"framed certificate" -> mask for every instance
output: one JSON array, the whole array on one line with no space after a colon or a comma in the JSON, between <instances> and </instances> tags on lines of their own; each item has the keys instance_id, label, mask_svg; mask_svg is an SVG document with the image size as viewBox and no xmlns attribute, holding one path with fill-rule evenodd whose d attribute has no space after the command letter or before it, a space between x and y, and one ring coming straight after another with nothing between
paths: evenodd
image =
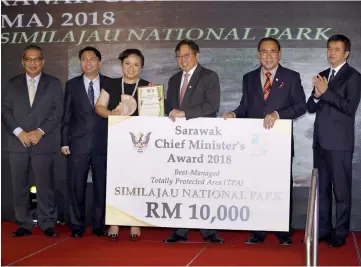
<instances>
[{"instance_id":1,"label":"framed certificate","mask_svg":"<svg viewBox=\"0 0 361 267\"><path fill-rule=\"evenodd\" d=\"M139 116L158 116L163 117L164 115L164 89L163 85L155 85L151 86L146 86L138 87L138 112Z\"/></svg>"}]
</instances>

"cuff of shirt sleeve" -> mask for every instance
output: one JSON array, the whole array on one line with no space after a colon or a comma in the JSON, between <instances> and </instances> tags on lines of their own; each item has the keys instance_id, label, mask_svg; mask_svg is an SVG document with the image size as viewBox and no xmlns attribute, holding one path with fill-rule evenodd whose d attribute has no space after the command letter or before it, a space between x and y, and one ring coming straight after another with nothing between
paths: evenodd
<instances>
[{"instance_id":1,"label":"cuff of shirt sleeve","mask_svg":"<svg viewBox=\"0 0 361 267\"><path fill-rule=\"evenodd\" d=\"M37 129L41 131L43 135L45 135L44 131L40 128Z\"/></svg>"},{"instance_id":2,"label":"cuff of shirt sleeve","mask_svg":"<svg viewBox=\"0 0 361 267\"><path fill-rule=\"evenodd\" d=\"M24 130L20 127L17 127L13 132L13 133L17 138L20 133L21 132Z\"/></svg>"}]
</instances>

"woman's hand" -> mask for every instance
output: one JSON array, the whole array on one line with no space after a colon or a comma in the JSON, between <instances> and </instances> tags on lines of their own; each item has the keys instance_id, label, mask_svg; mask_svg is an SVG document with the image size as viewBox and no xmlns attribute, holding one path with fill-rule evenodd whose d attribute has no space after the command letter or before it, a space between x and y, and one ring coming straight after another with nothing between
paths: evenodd
<instances>
[{"instance_id":1,"label":"woman's hand","mask_svg":"<svg viewBox=\"0 0 361 267\"><path fill-rule=\"evenodd\" d=\"M119 116L123 115L121 111L117 109L113 109L111 112L111 115L121 115Z\"/></svg>"}]
</instances>

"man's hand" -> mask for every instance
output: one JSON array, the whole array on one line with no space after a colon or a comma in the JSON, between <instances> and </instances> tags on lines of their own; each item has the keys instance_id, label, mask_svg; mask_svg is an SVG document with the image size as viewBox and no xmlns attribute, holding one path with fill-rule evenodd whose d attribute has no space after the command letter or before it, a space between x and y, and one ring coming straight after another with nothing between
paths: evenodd
<instances>
[{"instance_id":1,"label":"man's hand","mask_svg":"<svg viewBox=\"0 0 361 267\"><path fill-rule=\"evenodd\" d=\"M29 147L31 144L31 142L29 138L29 134L27 132L23 131L21 131L18 136L19 141L20 140L24 147Z\"/></svg>"},{"instance_id":2,"label":"man's hand","mask_svg":"<svg viewBox=\"0 0 361 267\"><path fill-rule=\"evenodd\" d=\"M176 118L181 118L185 117L185 112L180 110L174 109L169 113L169 118L174 122Z\"/></svg>"},{"instance_id":3,"label":"man's hand","mask_svg":"<svg viewBox=\"0 0 361 267\"><path fill-rule=\"evenodd\" d=\"M315 87L315 94L321 96L328 88L328 82L326 78L319 75L316 76L318 77L313 77L312 81L312 85Z\"/></svg>"},{"instance_id":4,"label":"man's hand","mask_svg":"<svg viewBox=\"0 0 361 267\"><path fill-rule=\"evenodd\" d=\"M235 118L235 113L231 112L227 112L229 113L224 113L222 116L222 118L226 120L226 119L231 118Z\"/></svg>"},{"instance_id":5,"label":"man's hand","mask_svg":"<svg viewBox=\"0 0 361 267\"><path fill-rule=\"evenodd\" d=\"M70 154L70 150L69 147L66 146L61 148L61 152L66 156Z\"/></svg>"},{"instance_id":6,"label":"man's hand","mask_svg":"<svg viewBox=\"0 0 361 267\"><path fill-rule=\"evenodd\" d=\"M314 98L319 99L321 97L322 93L315 87L315 93L313 95Z\"/></svg>"},{"instance_id":7,"label":"man's hand","mask_svg":"<svg viewBox=\"0 0 361 267\"><path fill-rule=\"evenodd\" d=\"M279 116L277 112L273 112L270 114L266 115L265 119L264 120L264 128L267 129L271 129L273 127L276 120L279 119Z\"/></svg>"},{"instance_id":8,"label":"man's hand","mask_svg":"<svg viewBox=\"0 0 361 267\"><path fill-rule=\"evenodd\" d=\"M34 130L28 133L28 137L31 143L31 144L35 145L39 142L43 135L43 134L39 129L35 129L37 130Z\"/></svg>"}]
</instances>

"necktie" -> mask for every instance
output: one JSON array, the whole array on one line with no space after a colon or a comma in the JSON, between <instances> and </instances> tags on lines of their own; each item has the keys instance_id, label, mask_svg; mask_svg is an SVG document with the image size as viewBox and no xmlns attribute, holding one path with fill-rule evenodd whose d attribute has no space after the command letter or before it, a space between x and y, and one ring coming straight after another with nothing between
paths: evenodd
<instances>
[{"instance_id":1,"label":"necktie","mask_svg":"<svg viewBox=\"0 0 361 267\"><path fill-rule=\"evenodd\" d=\"M335 76L335 72L337 71L333 70L332 71L330 78L329 77L329 82L332 81L332 80Z\"/></svg>"},{"instance_id":2,"label":"necktie","mask_svg":"<svg viewBox=\"0 0 361 267\"><path fill-rule=\"evenodd\" d=\"M91 107L94 108L94 94L93 81L90 81L88 89L88 97Z\"/></svg>"},{"instance_id":3,"label":"necktie","mask_svg":"<svg viewBox=\"0 0 361 267\"><path fill-rule=\"evenodd\" d=\"M185 75L184 73L184 78L183 85L181 89L180 96L180 104L182 104L183 99L188 86L188 78L190 75L191 74L187 73Z\"/></svg>"},{"instance_id":4,"label":"necktie","mask_svg":"<svg viewBox=\"0 0 361 267\"><path fill-rule=\"evenodd\" d=\"M30 81L29 86L29 97L30 105L31 107L34 101L35 95L35 79L32 78L28 81Z\"/></svg>"},{"instance_id":5,"label":"necktie","mask_svg":"<svg viewBox=\"0 0 361 267\"><path fill-rule=\"evenodd\" d=\"M269 72L268 71L265 75L266 77L266 81L264 85L263 90L264 100L268 100L267 99L270 93L271 87L271 82L270 78L272 74Z\"/></svg>"}]
</instances>

